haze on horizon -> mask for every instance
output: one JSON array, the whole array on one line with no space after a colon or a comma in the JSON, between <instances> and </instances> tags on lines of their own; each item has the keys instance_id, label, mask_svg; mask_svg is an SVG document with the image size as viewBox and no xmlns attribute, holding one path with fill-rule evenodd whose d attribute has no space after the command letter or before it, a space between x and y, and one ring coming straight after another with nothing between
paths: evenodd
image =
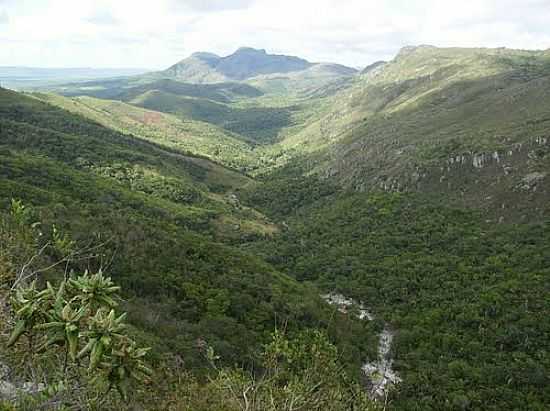
<instances>
[{"instance_id":1,"label":"haze on horizon","mask_svg":"<svg viewBox=\"0 0 550 411\"><path fill-rule=\"evenodd\" d=\"M391 59L400 48L406 45L431 44L439 46L498 47L533 49L546 49L550 47L550 0L474 0L454 1L422 0L417 1L393 0L382 2L363 0L279 0L275 2L268 0L159 0L152 2L89 0L32 0L26 1L0 0L0 66L125 68L132 67L163 69L197 51L207 51L226 56L242 46L266 49L270 53L296 55L315 62L328 61L358 67L367 65L375 61Z\"/></svg>"}]
</instances>

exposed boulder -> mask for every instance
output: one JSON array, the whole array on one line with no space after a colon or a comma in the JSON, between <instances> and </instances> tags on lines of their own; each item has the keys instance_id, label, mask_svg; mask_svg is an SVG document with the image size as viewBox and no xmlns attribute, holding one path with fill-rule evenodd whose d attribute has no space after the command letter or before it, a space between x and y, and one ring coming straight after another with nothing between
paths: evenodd
<instances>
[{"instance_id":1,"label":"exposed boulder","mask_svg":"<svg viewBox=\"0 0 550 411\"><path fill-rule=\"evenodd\" d=\"M524 176L521 182L520 187L521 189L526 190L536 190L537 185L546 177L546 173L538 172L533 172Z\"/></svg>"}]
</instances>

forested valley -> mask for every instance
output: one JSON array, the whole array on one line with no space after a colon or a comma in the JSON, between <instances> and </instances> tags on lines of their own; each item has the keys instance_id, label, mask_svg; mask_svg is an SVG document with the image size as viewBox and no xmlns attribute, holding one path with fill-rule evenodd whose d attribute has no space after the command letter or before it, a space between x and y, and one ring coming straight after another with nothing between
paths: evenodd
<instances>
[{"instance_id":1,"label":"forested valley","mask_svg":"<svg viewBox=\"0 0 550 411\"><path fill-rule=\"evenodd\" d=\"M404 47L394 59L359 70L242 48L226 58L199 52L164 71L110 79L43 85L22 91L0 90L0 410L69 409L224 410L547 410L550 406L550 225L550 55L548 51L419 47Z\"/></svg>"}]
</instances>

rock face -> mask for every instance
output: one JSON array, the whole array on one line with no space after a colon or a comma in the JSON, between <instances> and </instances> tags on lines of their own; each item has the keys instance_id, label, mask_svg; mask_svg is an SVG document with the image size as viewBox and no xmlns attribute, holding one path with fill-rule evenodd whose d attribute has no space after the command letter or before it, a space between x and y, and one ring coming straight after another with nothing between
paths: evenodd
<instances>
[{"instance_id":1,"label":"rock face","mask_svg":"<svg viewBox=\"0 0 550 411\"><path fill-rule=\"evenodd\" d=\"M522 182L521 183L520 188L524 190L536 190L537 187L546 176L546 173L540 172L535 172L528 174L522 178Z\"/></svg>"},{"instance_id":2,"label":"rock face","mask_svg":"<svg viewBox=\"0 0 550 411\"><path fill-rule=\"evenodd\" d=\"M407 145L404 141L386 141L387 148L379 151L365 144L356 144L352 154L356 159L360 157L362 162L358 164L344 161L332 164L324 170L323 177L341 182L360 192L378 191L391 192L417 192L435 195L450 205L481 210L489 220L494 222L503 221L540 221L550 216L550 189L549 180L550 138L543 135L525 137L523 142L512 142L503 137L499 149L475 150L457 149L448 151L444 144L432 147L435 151L443 153L423 162L415 160L419 149Z\"/></svg>"},{"instance_id":3,"label":"rock face","mask_svg":"<svg viewBox=\"0 0 550 411\"><path fill-rule=\"evenodd\" d=\"M394 333L387 324L379 336L378 355L377 360L363 364L362 370L369 382L368 386L370 397L376 400L384 399L391 388L401 382L400 378L392 367L393 361L390 354L392 342L394 337ZM352 307L357 307L359 311L357 315L359 319L371 321L375 318L373 314L369 312L363 303L355 301L340 294L335 294L332 293L321 296L326 302L337 307L340 312L347 314Z\"/></svg>"},{"instance_id":4,"label":"rock face","mask_svg":"<svg viewBox=\"0 0 550 411\"><path fill-rule=\"evenodd\" d=\"M366 319L370 321L374 320L374 316L367 310L363 304L357 304L353 299L347 298L340 294L327 294L322 296L325 301L332 305L336 306L341 313L347 314L349 309L354 306L357 306L359 309L358 318L362 320Z\"/></svg>"},{"instance_id":5,"label":"rock face","mask_svg":"<svg viewBox=\"0 0 550 411\"><path fill-rule=\"evenodd\" d=\"M28 395L32 395L41 392L45 390L45 385L42 383L25 382L17 385L7 380L0 379L0 400L5 400L12 401L16 399L19 395L23 394Z\"/></svg>"},{"instance_id":6,"label":"rock face","mask_svg":"<svg viewBox=\"0 0 550 411\"><path fill-rule=\"evenodd\" d=\"M16 400L18 396L23 395L31 395L36 394L45 390L45 385L41 383L26 382L19 385L16 385L8 381L4 381L0 380L0 399L11 401Z\"/></svg>"}]
</instances>

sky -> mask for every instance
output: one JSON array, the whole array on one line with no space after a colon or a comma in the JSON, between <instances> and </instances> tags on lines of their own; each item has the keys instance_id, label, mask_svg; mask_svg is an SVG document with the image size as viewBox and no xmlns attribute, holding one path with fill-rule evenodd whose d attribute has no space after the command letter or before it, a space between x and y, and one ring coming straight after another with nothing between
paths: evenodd
<instances>
[{"instance_id":1,"label":"sky","mask_svg":"<svg viewBox=\"0 0 550 411\"><path fill-rule=\"evenodd\" d=\"M239 0L0 0L0 66L128 68L164 69L197 51L207 51L226 56L242 46L266 49L270 53L296 55L315 62L335 62L361 68L377 60L390 60L402 46L425 44L440 46L484 47L502 47L532 49L550 49L550 0Z\"/></svg>"}]
</instances>

